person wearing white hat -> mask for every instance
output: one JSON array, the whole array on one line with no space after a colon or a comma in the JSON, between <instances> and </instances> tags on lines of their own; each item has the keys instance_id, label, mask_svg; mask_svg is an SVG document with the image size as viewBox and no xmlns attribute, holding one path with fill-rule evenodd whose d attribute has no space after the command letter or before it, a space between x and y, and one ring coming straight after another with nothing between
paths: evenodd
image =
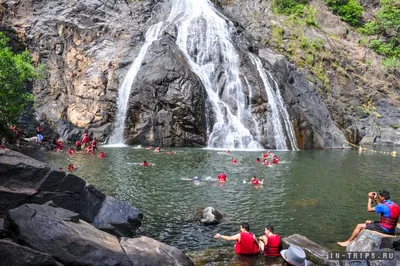
<instances>
[{"instance_id":1,"label":"person wearing white hat","mask_svg":"<svg viewBox=\"0 0 400 266\"><path fill-rule=\"evenodd\" d=\"M307 266L308 264L306 259L306 255L303 249L299 247L294 245L290 245L289 249L285 249L280 252L282 257L283 257L284 261L281 266Z\"/></svg>"}]
</instances>

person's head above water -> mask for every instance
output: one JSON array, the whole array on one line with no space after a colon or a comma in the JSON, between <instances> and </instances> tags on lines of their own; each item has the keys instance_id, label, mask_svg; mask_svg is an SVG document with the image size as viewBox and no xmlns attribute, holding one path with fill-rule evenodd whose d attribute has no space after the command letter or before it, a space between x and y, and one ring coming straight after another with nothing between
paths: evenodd
<instances>
[{"instance_id":1,"label":"person's head above water","mask_svg":"<svg viewBox=\"0 0 400 266\"><path fill-rule=\"evenodd\" d=\"M240 231L243 231L241 232L245 231L249 232L250 228L249 224L247 222L243 222L240 226Z\"/></svg>"}]
</instances>

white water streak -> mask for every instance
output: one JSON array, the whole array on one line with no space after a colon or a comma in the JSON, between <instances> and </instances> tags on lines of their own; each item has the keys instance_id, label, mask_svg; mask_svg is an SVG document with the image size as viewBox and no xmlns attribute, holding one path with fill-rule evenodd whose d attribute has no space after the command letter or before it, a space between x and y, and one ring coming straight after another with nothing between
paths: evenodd
<instances>
[{"instance_id":1,"label":"white water streak","mask_svg":"<svg viewBox=\"0 0 400 266\"><path fill-rule=\"evenodd\" d=\"M219 148L245 148L256 149L262 147L254 138L250 131L244 124L254 119L249 108L244 106L245 98L242 88L244 87L240 79L239 58L231 39L231 33L234 29L232 23L222 17L207 0L181 0L174 3L168 20L176 23L178 30L177 44L185 55L192 69L200 78L206 90L215 115L215 122L212 129L208 137L208 147ZM223 78L215 75L222 72ZM219 84L220 80L225 83L223 85Z\"/></svg>"},{"instance_id":2,"label":"white water streak","mask_svg":"<svg viewBox=\"0 0 400 266\"><path fill-rule=\"evenodd\" d=\"M271 74L267 73L263 67L260 59L254 55L250 54L250 56L256 66L260 76L262 80L267 94L269 105L271 108L271 116L270 114L271 125L273 126L274 140L275 138L276 149L288 149L286 141L286 136L285 131L287 132L291 147L290 148L294 150L298 150L294 132L293 127L289 119L289 116L283 102L278 86L276 82L273 78ZM270 83L267 74L273 80L276 90L273 89Z\"/></svg>"},{"instance_id":3,"label":"white water streak","mask_svg":"<svg viewBox=\"0 0 400 266\"><path fill-rule=\"evenodd\" d=\"M146 39L140 51L126 75L120 88L117 103L117 113L115 117L115 122L113 134L110 136L109 144L124 144L124 137L125 123L128 109L128 105L132 87L133 82L139 70L148 48L158 37L162 28L163 24L162 22L156 24L151 26L148 30L146 34Z\"/></svg>"}]
</instances>

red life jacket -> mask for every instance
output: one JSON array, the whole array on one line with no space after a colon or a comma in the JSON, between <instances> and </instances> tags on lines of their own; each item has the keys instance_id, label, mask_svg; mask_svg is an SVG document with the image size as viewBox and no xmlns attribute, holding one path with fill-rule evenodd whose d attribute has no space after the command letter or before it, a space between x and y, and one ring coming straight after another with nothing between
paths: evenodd
<instances>
[{"instance_id":1,"label":"red life jacket","mask_svg":"<svg viewBox=\"0 0 400 266\"><path fill-rule=\"evenodd\" d=\"M255 243L253 234L252 234L248 232L241 232L240 235L240 242L236 242L235 247L235 252L236 254L245 255L253 255L258 254L259 250L258 245Z\"/></svg>"},{"instance_id":2,"label":"red life jacket","mask_svg":"<svg viewBox=\"0 0 400 266\"><path fill-rule=\"evenodd\" d=\"M147 162L143 162L142 165L143 166L148 166L148 163Z\"/></svg>"},{"instance_id":3,"label":"red life jacket","mask_svg":"<svg viewBox=\"0 0 400 266\"><path fill-rule=\"evenodd\" d=\"M254 180L250 182L254 185L259 185L260 183L258 179L254 179Z\"/></svg>"},{"instance_id":4,"label":"red life jacket","mask_svg":"<svg viewBox=\"0 0 400 266\"><path fill-rule=\"evenodd\" d=\"M400 213L400 208L397 204L393 202L390 204L385 201L382 203L384 204L389 208L390 212L390 217L385 217L382 215L381 214L380 225L383 227L389 230L393 230L396 228L398 220Z\"/></svg>"},{"instance_id":5,"label":"red life jacket","mask_svg":"<svg viewBox=\"0 0 400 266\"><path fill-rule=\"evenodd\" d=\"M277 234L270 236L265 235L266 238L267 236L268 241L266 246L264 248L264 255L270 257L279 257L280 255L280 249L281 239L279 235Z\"/></svg>"},{"instance_id":6,"label":"red life jacket","mask_svg":"<svg viewBox=\"0 0 400 266\"><path fill-rule=\"evenodd\" d=\"M224 174L219 174L218 177L218 181L226 181L226 175Z\"/></svg>"}]
</instances>

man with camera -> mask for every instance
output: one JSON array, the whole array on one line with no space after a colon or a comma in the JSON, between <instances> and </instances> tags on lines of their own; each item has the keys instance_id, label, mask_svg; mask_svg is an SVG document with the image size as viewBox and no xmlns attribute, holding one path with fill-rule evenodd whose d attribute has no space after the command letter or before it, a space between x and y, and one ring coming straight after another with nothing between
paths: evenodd
<instances>
[{"instance_id":1,"label":"man with camera","mask_svg":"<svg viewBox=\"0 0 400 266\"><path fill-rule=\"evenodd\" d=\"M374 192L369 192L368 195L367 212L375 212L381 214L381 218L380 221L375 221L367 220L365 223L357 225L352 234L348 240L344 242L338 242L339 245L345 247L359 234L362 229L367 229L379 232L385 234L389 234L394 235L400 213L400 207L395 203L390 200L390 194L387 190L382 190L378 193ZM372 207L372 199L378 204L376 207Z\"/></svg>"}]
</instances>

